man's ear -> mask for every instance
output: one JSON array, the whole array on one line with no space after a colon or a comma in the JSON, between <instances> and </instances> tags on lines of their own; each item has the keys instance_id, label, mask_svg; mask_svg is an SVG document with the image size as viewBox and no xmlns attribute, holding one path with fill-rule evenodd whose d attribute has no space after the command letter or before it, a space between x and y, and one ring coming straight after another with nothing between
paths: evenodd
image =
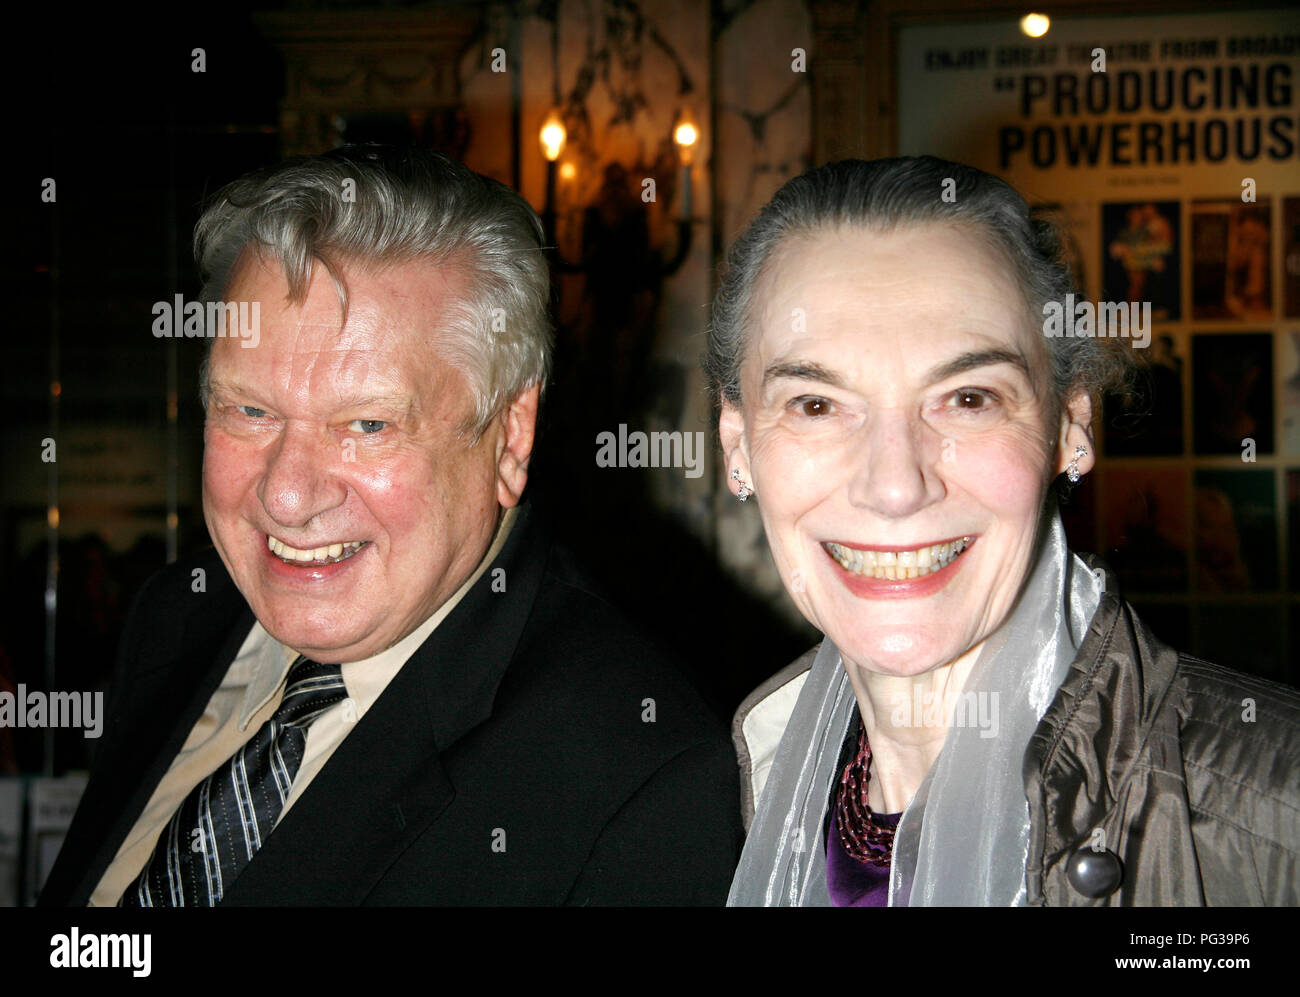
<instances>
[{"instance_id":1,"label":"man's ear","mask_svg":"<svg viewBox=\"0 0 1300 997\"><path fill-rule=\"evenodd\" d=\"M501 415L502 429L497 445L498 475L497 499L502 508L512 508L520 502L527 480L527 468L534 443L541 385L534 385L521 392Z\"/></svg>"},{"instance_id":2,"label":"man's ear","mask_svg":"<svg viewBox=\"0 0 1300 997\"><path fill-rule=\"evenodd\" d=\"M734 494L740 486L732 477L732 470L739 470L742 479L752 490L753 486L744 434L744 423L743 414L739 406L724 398L719 417L719 436L723 454L723 463L727 486Z\"/></svg>"},{"instance_id":3,"label":"man's ear","mask_svg":"<svg viewBox=\"0 0 1300 997\"><path fill-rule=\"evenodd\" d=\"M1079 458L1076 467L1081 475L1090 472L1096 463L1096 450L1091 423L1092 417L1092 403L1086 390L1078 390L1068 400L1061 417L1056 465L1053 477L1063 473L1073 460L1078 446L1085 446L1088 452Z\"/></svg>"}]
</instances>

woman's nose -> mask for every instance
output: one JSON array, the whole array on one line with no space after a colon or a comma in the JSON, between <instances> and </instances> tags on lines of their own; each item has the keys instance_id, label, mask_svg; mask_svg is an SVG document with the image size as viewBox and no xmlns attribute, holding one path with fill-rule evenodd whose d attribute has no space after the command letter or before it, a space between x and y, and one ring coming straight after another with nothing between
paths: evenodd
<instances>
[{"instance_id":1,"label":"woman's nose","mask_svg":"<svg viewBox=\"0 0 1300 997\"><path fill-rule=\"evenodd\" d=\"M943 490L935 465L943 449L932 430L898 409L881 409L870 415L848 457L853 463L849 485L849 498L852 504L869 510L882 518L901 519L916 512L942 496Z\"/></svg>"}]
</instances>

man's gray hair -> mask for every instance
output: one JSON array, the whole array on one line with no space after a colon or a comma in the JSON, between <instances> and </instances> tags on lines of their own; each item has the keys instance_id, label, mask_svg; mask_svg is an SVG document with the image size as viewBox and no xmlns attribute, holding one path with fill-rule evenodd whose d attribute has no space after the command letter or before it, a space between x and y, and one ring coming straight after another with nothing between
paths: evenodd
<instances>
[{"instance_id":1,"label":"man's gray hair","mask_svg":"<svg viewBox=\"0 0 1300 997\"><path fill-rule=\"evenodd\" d=\"M206 301L221 300L246 252L252 249L281 264L287 279L291 302L304 301L316 260L323 264L335 285L346 318L348 299L342 271L352 265L380 267L424 260L432 267L448 267L464 280L464 296L442 314L429 316L430 328L445 332L452 362L466 374L476 399L475 411L461 430L476 440L495 416L532 384L545 387L550 368L553 334L549 311L550 287L541 222L525 200L505 186L439 154L420 149L361 145L344 147L320 156L298 158L254 172L229 184L216 194L195 227L194 244ZM201 380L202 401L208 401L208 365L205 359Z\"/></svg>"},{"instance_id":2,"label":"man's gray hair","mask_svg":"<svg viewBox=\"0 0 1300 997\"><path fill-rule=\"evenodd\" d=\"M857 226L880 232L929 224L962 225L1004 257L1022 292L1031 328L1042 328L1045 303L1062 302L1074 288L1073 276L1063 261L1058 234L1049 221L1033 218L1023 197L1005 181L972 167L925 156L874 160L846 160L822 166L785 183L733 247L714 302L704 364L714 403L741 401L740 370L756 311L755 292L769 266L791 239L842 226ZM1056 418L1071 393L1084 388L1096 404L1104 391L1128 386L1132 364L1125 348L1109 339L1046 337L1051 372L1049 410Z\"/></svg>"}]
</instances>

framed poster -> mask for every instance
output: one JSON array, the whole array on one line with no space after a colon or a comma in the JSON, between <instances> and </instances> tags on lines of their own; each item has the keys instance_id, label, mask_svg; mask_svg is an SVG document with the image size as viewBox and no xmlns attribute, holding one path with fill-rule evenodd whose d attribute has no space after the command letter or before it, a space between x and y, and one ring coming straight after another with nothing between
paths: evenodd
<instances>
[{"instance_id":1,"label":"framed poster","mask_svg":"<svg viewBox=\"0 0 1300 997\"><path fill-rule=\"evenodd\" d=\"M1208 319L1269 320L1273 315L1271 272L1271 214L1268 198L1255 204L1229 200L1195 201L1192 207L1192 263L1193 319Z\"/></svg>"},{"instance_id":2,"label":"framed poster","mask_svg":"<svg viewBox=\"0 0 1300 997\"><path fill-rule=\"evenodd\" d=\"M1171 321L1181 318L1180 294L1181 290L1181 229L1180 204L1176 201L1137 201L1102 203L1103 283L1102 300L1139 303L1150 300L1154 321Z\"/></svg>"}]
</instances>

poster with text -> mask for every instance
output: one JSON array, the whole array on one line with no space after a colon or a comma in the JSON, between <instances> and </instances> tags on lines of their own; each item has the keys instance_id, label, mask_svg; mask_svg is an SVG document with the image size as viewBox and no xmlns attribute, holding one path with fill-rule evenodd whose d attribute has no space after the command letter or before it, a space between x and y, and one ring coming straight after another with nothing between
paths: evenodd
<instances>
[{"instance_id":1,"label":"poster with text","mask_svg":"<svg viewBox=\"0 0 1300 997\"><path fill-rule=\"evenodd\" d=\"M1152 203L1193 197L1233 199L1300 194L1296 182L1300 143L1296 90L1300 82L1300 8L1285 10L1240 10L1130 17L1052 16L1050 33L1035 39L1022 34L1016 17L946 25L917 23L900 26L898 38L898 147L902 155L930 154L968 163L1008 179L1032 202L1075 200Z\"/></svg>"}]
</instances>

